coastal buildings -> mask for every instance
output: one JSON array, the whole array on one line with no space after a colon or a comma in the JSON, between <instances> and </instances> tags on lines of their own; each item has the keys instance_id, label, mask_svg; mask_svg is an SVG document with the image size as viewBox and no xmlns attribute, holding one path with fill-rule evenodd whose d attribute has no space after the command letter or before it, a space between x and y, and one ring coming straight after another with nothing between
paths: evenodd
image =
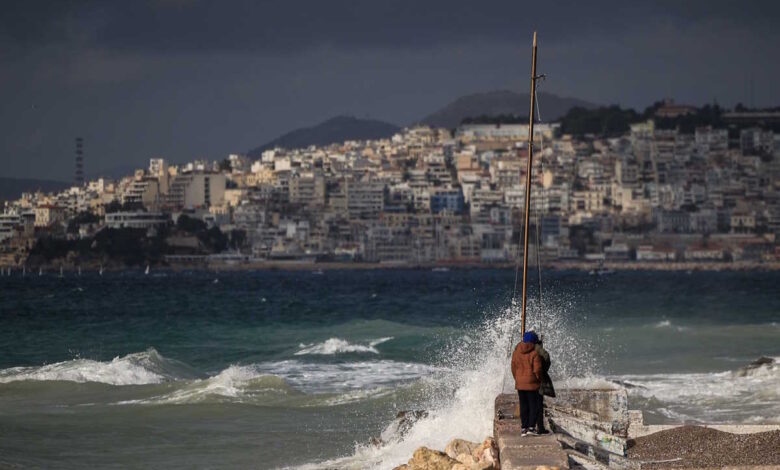
<instances>
[{"instance_id":1,"label":"coastal buildings","mask_svg":"<svg viewBox=\"0 0 780 470\"><path fill-rule=\"evenodd\" d=\"M522 252L520 241L524 208L527 124L463 124L453 132L414 126L386 139L346 142L319 147L266 150L257 161L236 153L216 163L200 160L176 166L160 158L150 159L148 167L117 181L95 180L56 194L27 194L7 203L0 224L0 246L7 251L16 238L91 236L104 228L116 230L131 228L154 229L174 224L182 214L222 233L240 259L308 259L366 261L382 263L490 263L511 261ZM776 234L780 228L780 147L777 135L763 127L745 127L735 132L710 125L687 130L661 128L652 120L633 124L625 135L607 137L562 135L560 124L546 124L536 127L537 153L532 181L531 234L536 238L543 261L564 260L645 262L754 260L758 262L777 260ZM655 113L664 120L691 114L690 107L667 103ZM189 253L170 255L192 257L205 246L227 246L224 242L210 244L189 242ZM169 247L175 247L186 235L169 236ZM34 227L24 230L25 220L34 220ZM13 245L24 252L31 244Z\"/></svg>"}]
</instances>

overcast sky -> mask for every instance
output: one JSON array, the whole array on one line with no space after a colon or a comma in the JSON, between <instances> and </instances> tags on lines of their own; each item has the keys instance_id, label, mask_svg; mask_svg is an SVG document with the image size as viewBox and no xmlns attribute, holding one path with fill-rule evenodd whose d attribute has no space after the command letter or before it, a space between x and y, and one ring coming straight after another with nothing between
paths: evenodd
<instances>
[{"instance_id":1,"label":"overcast sky","mask_svg":"<svg viewBox=\"0 0 780 470\"><path fill-rule=\"evenodd\" d=\"M338 0L280 1L121 0L71 1L5 0L0 17L0 155L0 175L72 180L75 136L85 137L87 174L132 165L144 167L150 157L161 156L175 162L202 157L214 159L255 147L282 133L341 114L375 118L401 125L411 123L464 94L501 89L527 91L532 31L539 30L539 71L548 75L543 90L596 102L643 108L663 96L696 105L714 101L730 107L739 101L757 106L780 105L780 84L773 83L780 75L780 2L720 1L592 1L546 2Z\"/></svg>"}]
</instances>

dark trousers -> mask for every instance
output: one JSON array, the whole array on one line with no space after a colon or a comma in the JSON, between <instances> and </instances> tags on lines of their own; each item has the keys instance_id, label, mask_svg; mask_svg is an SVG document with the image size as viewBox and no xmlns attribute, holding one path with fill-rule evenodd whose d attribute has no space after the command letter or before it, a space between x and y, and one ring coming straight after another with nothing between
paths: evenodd
<instances>
[{"instance_id":1,"label":"dark trousers","mask_svg":"<svg viewBox=\"0 0 780 470\"><path fill-rule=\"evenodd\" d=\"M529 391L518 390L521 420L521 425L523 429L535 428L537 423L540 410L540 395L538 391L539 390Z\"/></svg>"}]
</instances>

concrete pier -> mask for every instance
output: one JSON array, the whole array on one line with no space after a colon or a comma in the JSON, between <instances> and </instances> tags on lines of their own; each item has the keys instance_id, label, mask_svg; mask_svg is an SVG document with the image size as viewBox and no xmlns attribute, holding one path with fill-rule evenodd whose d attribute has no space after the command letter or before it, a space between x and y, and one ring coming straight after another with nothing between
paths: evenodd
<instances>
[{"instance_id":1,"label":"concrete pier","mask_svg":"<svg viewBox=\"0 0 780 470\"><path fill-rule=\"evenodd\" d=\"M685 468L700 468L701 461L718 453L714 447L705 455L701 454L702 445L708 443L695 441L678 448L674 443L684 438L683 434L673 435L670 442L668 434L682 425L644 425L641 411L629 410L626 390L620 389L561 389L555 399L545 399L545 421L553 434L521 437L521 425L516 409L518 399L515 394L501 394L495 400L494 423L494 436L499 449L499 459L503 470L543 470L575 468L592 470L621 469L639 470L647 468L657 469L661 465L686 460ZM742 452L739 442L729 438L729 434L747 435L779 430L780 425L709 424L695 426L696 431L710 429L728 434L713 437L709 433L705 439L719 439L719 446L732 446L734 450L715 458L732 463L742 462L738 468L751 469L780 468L762 463L777 464L771 454L762 459L755 459L755 449L744 455L745 461L734 459L734 452ZM657 434L664 444L657 448L652 444L644 450L636 451L639 440L649 438ZM642 456L649 448L654 461ZM688 435L693 431L682 428L680 430ZM777 442L759 438L759 442ZM629 457L629 446L635 450ZM723 464L722 468L736 468ZM661 436L666 431L667 437Z\"/></svg>"},{"instance_id":2,"label":"concrete pier","mask_svg":"<svg viewBox=\"0 0 780 470\"><path fill-rule=\"evenodd\" d=\"M569 469L568 457L561 445L553 434L549 434L542 436L529 436L521 437L521 425L519 416L513 416L515 405L518 399L516 394L502 394L497 397L495 402L494 435L499 448L499 456L502 470Z\"/></svg>"}]
</instances>

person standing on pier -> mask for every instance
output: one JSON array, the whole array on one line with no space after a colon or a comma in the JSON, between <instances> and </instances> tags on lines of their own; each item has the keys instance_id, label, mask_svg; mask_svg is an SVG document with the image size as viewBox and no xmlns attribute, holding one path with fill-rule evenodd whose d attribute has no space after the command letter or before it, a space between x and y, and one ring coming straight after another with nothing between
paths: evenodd
<instances>
[{"instance_id":1,"label":"person standing on pier","mask_svg":"<svg viewBox=\"0 0 780 470\"><path fill-rule=\"evenodd\" d=\"M530 331L524 334L522 342L517 344L512 355L511 364L511 369L519 399L522 431L521 435L537 435L536 426L541 403L539 391L542 377L542 361L535 348L538 338L534 332Z\"/></svg>"},{"instance_id":2,"label":"person standing on pier","mask_svg":"<svg viewBox=\"0 0 780 470\"><path fill-rule=\"evenodd\" d=\"M544 396L555 397L555 391L549 372L551 364L550 356L543 346L543 339L540 337L535 345L535 349L542 362L542 371L541 382L539 390L539 411L537 417L536 429L538 434L546 434L549 432L545 429L544 420Z\"/></svg>"}]
</instances>

